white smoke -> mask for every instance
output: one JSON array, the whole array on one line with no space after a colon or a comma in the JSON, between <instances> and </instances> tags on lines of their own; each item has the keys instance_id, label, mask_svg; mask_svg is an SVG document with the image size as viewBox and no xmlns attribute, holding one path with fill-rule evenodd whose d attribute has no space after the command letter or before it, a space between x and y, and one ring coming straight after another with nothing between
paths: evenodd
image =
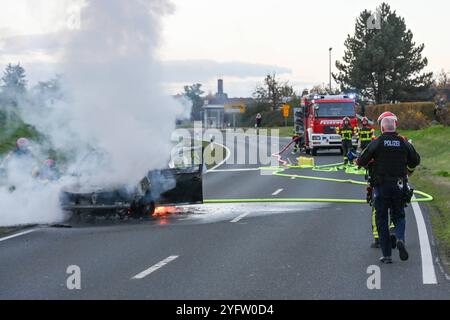
<instances>
[{"instance_id":1,"label":"white smoke","mask_svg":"<svg viewBox=\"0 0 450 320\"><path fill-rule=\"evenodd\" d=\"M23 181L17 182L16 191L12 193L0 191L0 226L39 222L52 222L62 218L57 198L60 190L64 185L80 178L87 184L136 184L150 169L165 168L169 162L172 145L170 139L175 126L177 116L185 111L185 107L163 93L161 78L161 65L156 56L156 50L160 44L161 20L163 16L172 12L173 8L169 0L87 0L81 11L80 29L71 31L64 40L64 51L61 63L61 71L65 98L61 101L39 106L28 104L21 106L23 120L43 133L53 148L69 156L67 176L58 182L36 188L36 182L27 183Z\"/></svg>"}]
</instances>

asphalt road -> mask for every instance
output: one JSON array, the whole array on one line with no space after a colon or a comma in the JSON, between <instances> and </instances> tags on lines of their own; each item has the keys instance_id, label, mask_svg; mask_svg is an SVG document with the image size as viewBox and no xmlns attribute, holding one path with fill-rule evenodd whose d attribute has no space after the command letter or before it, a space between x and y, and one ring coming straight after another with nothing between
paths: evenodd
<instances>
[{"instance_id":1,"label":"asphalt road","mask_svg":"<svg viewBox=\"0 0 450 320\"><path fill-rule=\"evenodd\" d=\"M407 243L411 259L402 263L395 250L393 265L381 265L378 261L380 250L371 248L370 208L366 205L358 204L299 203L295 204L223 204L186 207L180 213L147 221L96 221L90 224L76 225L69 229L38 227L16 237L0 239L0 299L256 299L450 299L450 282L440 268L428 220L426 206L419 205L423 214L428 237L424 237L424 230L419 231L415 213L410 206L407 211ZM205 175L204 190L206 199L267 198L342 198L361 199L365 196L363 186L288 178L261 174L258 164L226 164ZM81 271L81 290L67 289L67 267L76 265ZM380 266L381 289L368 290L369 267ZM317 164L335 163L341 160L337 153L319 155L316 159ZM300 174L333 177L349 177L341 172L320 173L304 170ZM250 142L240 142L237 147L248 147ZM228 143L229 150L236 151L236 144ZM431 250L431 257L426 257L427 249ZM281 146L289 141L282 139Z\"/></svg>"}]
</instances>

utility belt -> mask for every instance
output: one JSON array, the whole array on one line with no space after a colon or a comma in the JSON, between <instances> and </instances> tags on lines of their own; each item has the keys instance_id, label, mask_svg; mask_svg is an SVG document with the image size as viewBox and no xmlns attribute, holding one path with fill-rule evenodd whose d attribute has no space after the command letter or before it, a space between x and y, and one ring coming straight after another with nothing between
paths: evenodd
<instances>
[{"instance_id":1,"label":"utility belt","mask_svg":"<svg viewBox=\"0 0 450 320\"><path fill-rule=\"evenodd\" d=\"M411 203L412 198L414 195L414 189L410 187L407 176L401 177L393 177L379 176L373 177L366 173L366 180L368 181L369 185L367 189L367 201L372 207L373 201L373 189L376 187L381 185L385 183L393 183L398 185L399 189L401 189L401 200L402 206L407 207L409 203Z\"/></svg>"}]
</instances>

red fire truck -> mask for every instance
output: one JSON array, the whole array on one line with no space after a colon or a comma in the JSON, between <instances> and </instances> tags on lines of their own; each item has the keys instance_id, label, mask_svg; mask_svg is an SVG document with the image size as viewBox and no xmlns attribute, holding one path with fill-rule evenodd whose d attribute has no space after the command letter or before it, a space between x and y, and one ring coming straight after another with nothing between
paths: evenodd
<instances>
[{"instance_id":1,"label":"red fire truck","mask_svg":"<svg viewBox=\"0 0 450 320\"><path fill-rule=\"evenodd\" d=\"M319 149L340 149L342 155L342 140L340 135L336 134L336 128L342 125L344 117L349 117L354 128L358 125L358 121L356 113L356 105L355 96L351 95L309 95L302 98L301 108L297 108L294 113L295 115L295 131L304 137L303 142L306 153L316 156ZM353 143L356 148L357 140L354 138Z\"/></svg>"}]
</instances>

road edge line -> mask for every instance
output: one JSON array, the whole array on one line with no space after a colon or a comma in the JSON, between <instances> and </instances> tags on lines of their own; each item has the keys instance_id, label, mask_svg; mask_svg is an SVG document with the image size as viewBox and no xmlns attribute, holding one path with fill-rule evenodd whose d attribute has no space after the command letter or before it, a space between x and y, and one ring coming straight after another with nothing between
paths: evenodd
<instances>
[{"instance_id":1,"label":"road edge line","mask_svg":"<svg viewBox=\"0 0 450 320\"><path fill-rule=\"evenodd\" d=\"M434 264L432 252L427 229L422 211L418 202L412 202L411 204L414 213L418 231L419 238L419 242L421 254L422 266L422 276L423 284L437 284L437 279ZM415 199L415 196L412 198Z\"/></svg>"},{"instance_id":2,"label":"road edge line","mask_svg":"<svg viewBox=\"0 0 450 320\"><path fill-rule=\"evenodd\" d=\"M19 237L25 235L29 234L36 231L38 229L31 229L33 230L29 230L18 233L8 236L1 238L0 237L0 242L6 241L11 239Z\"/></svg>"}]
</instances>

